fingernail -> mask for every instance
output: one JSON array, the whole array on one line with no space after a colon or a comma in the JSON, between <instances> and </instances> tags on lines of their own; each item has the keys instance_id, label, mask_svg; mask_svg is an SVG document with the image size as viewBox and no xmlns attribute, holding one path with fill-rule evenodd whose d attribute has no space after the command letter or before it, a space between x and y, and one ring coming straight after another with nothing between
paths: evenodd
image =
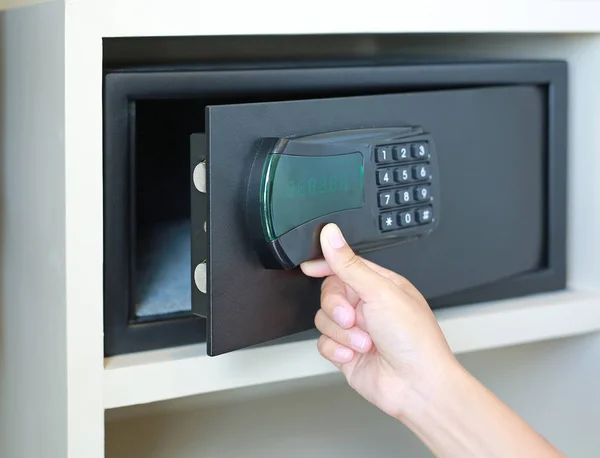
<instances>
[{"instance_id":1,"label":"fingernail","mask_svg":"<svg viewBox=\"0 0 600 458\"><path fill-rule=\"evenodd\" d=\"M362 351L365 347L365 345L367 341L367 335L365 334L360 333L356 332L352 332L350 338L350 342L353 347L357 349Z\"/></svg>"},{"instance_id":2,"label":"fingernail","mask_svg":"<svg viewBox=\"0 0 600 458\"><path fill-rule=\"evenodd\" d=\"M349 316L348 310L344 307L340 306L337 306L334 310L334 319L341 327L345 328L348 322Z\"/></svg>"},{"instance_id":3,"label":"fingernail","mask_svg":"<svg viewBox=\"0 0 600 458\"><path fill-rule=\"evenodd\" d=\"M337 226L331 225L328 231L328 241L330 245L334 248L339 248L344 247L345 241L341 232Z\"/></svg>"},{"instance_id":4,"label":"fingernail","mask_svg":"<svg viewBox=\"0 0 600 458\"><path fill-rule=\"evenodd\" d=\"M346 362L350 360L352 356L352 352L350 349L343 347L337 347L334 353L334 357L336 361L342 362Z\"/></svg>"}]
</instances>

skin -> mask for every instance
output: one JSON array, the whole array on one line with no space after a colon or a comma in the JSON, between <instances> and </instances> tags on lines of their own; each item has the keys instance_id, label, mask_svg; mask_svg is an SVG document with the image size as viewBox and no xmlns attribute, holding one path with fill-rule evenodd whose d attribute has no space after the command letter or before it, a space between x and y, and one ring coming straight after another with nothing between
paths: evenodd
<instances>
[{"instance_id":1,"label":"skin","mask_svg":"<svg viewBox=\"0 0 600 458\"><path fill-rule=\"evenodd\" d=\"M319 352L341 370L350 386L367 400L389 415L401 421L419 437L436 457L560 457L564 456L466 371L454 357L436 320L424 297L407 279L355 255L337 226L329 224L321 232L321 243L324 259L306 262L300 267L306 275L324 279L322 286L321 307L315 318L316 327L322 334L318 341Z\"/></svg>"}]
</instances>

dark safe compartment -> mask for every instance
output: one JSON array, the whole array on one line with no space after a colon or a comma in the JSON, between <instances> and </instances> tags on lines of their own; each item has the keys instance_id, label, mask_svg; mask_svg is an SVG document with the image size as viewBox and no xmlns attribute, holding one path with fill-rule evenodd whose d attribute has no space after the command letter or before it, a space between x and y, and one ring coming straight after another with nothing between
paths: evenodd
<instances>
[{"instance_id":1,"label":"dark safe compartment","mask_svg":"<svg viewBox=\"0 0 600 458\"><path fill-rule=\"evenodd\" d=\"M258 140L263 137L293 137L335 130L412 125L423 126L435 139L438 152L441 194L439 227L430 235L417 241L365 254L367 258L405 275L424 293L433 308L507 298L565 288L566 74L566 65L561 62L518 62L402 65L345 63L338 65L257 66L235 69L216 66L199 69L148 68L106 71L105 79L105 217L105 354L112 355L208 341L208 354L218 354L278 339L312 337L313 316L318 307L320 281L305 278L299 271L264 270L249 241L244 212L245 191ZM192 170L198 154L208 154L208 209L195 209L207 215L207 232L200 219L191 223ZM193 284L192 233L196 244L205 245L208 269L208 295L197 292ZM192 302L201 300L208 311L208 322L192 313ZM190 162L190 143L203 140L193 134L204 134L207 142L194 146Z\"/></svg>"}]
</instances>

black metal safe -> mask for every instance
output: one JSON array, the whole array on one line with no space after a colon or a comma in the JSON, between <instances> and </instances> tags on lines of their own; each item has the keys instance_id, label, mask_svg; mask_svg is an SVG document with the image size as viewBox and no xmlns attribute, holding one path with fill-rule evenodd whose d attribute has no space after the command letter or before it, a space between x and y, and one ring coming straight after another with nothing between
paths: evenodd
<instances>
[{"instance_id":1,"label":"black metal safe","mask_svg":"<svg viewBox=\"0 0 600 458\"><path fill-rule=\"evenodd\" d=\"M356 167L337 181L342 162L335 163L326 175L301 175L288 181L293 198L316 196L311 202L296 200L293 208L313 208L318 199L328 211L309 215L300 222L335 220L357 245L366 239L364 257L407 276L425 295L433 309L506 298L565 288L566 150L567 66L556 61L439 63L347 62L321 64L257 63L241 66L154 67L114 69L105 72L104 127L104 276L105 352L106 356L206 341L210 356L254 345L309 337L318 305L320 281L304 277L293 263L284 268L266 268L254 241L262 236L254 221L261 209L248 203L255 160L289 144L312 145L316 157L335 147L343 153L361 151L360 178ZM360 213L340 197L340 190L349 191L360 188ZM296 236L295 243L306 245L305 254L317 223ZM320 181L330 186L335 175L334 197L319 196ZM206 285L198 288L198 265ZM430 229L423 214L435 219ZM286 213L288 219L296 217L301 210ZM298 165L289 167L292 174L301 170ZM320 171L319 165L302 169ZM427 157L418 154L425 145ZM194 173L203 173L199 184Z\"/></svg>"}]
</instances>

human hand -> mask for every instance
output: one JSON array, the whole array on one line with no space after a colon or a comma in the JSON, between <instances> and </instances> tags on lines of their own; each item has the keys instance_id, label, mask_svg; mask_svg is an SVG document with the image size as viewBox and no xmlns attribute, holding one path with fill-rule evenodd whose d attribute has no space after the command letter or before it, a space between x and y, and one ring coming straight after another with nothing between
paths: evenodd
<instances>
[{"instance_id":1,"label":"human hand","mask_svg":"<svg viewBox=\"0 0 600 458\"><path fill-rule=\"evenodd\" d=\"M336 225L330 223L321 231L321 242L324 259L306 262L301 267L305 274L312 277L327 277L322 284L321 307L315 318L315 325L322 334L317 344L321 354L337 366L344 374L350 386L366 399L391 416L401 419L405 412L405 405L414 404L414 398L425 399L433 393L448 373L458 365L430 308L424 298L410 282L401 276L355 255Z\"/></svg>"},{"instance_id":2,"label":"human hand","mask_svg":"<svg viewBox=\"0 0 600 458\"><path fill-rule=\"evenodd\" d=\"M319 352L342 371L351 387L381 410L402 421L425 443L436 457L519 456L559 457L564 456L465 370L454 357L425 299L409 281L397 274L358 257L347 244L337 226L329 224L321 231L321 245L325 259L304 263L301 267L305 274L314 277L327 277L322 284L321 307L315 318L315 324L322 334L318 343Z\"/></svg>"}]
</instances>

